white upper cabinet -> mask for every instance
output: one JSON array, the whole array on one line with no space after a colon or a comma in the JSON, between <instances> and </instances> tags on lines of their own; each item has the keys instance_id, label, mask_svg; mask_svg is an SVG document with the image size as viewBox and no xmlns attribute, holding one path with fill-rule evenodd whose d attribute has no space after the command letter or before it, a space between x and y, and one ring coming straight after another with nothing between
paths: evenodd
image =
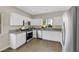
<instances>
[{"instance_id":1,"label":"white upper cabinet","mask_svg":"<svg viewBox=\"0 0 79 59\"><path fill-rule=\"evenodd\" d=\"M30 17L27 17L23 16L23 19L26 24L28 22L28 18Z\"/></svg>"},{"instance_id":2,"label":"white upper cabinet","mask_svg":"<svg viewBox=\"0 0 79 59\"><path fill-rule=\"evenodd\" d=\"M19 25L23 25L23 19L24 21L23 16L19 15L17 15L17 21L20 22L16 24ZM16 20L15 19L15 21L16 21Z\"/></svg>"},{"instance_id":3,"label":"white upper cabinet","mask_svg":"<svg viewBox=\"0 0 79 59\"><path fill-rule=\"evenodd\" d=\"M10 18L10 25L23 25L23 21L24 19L25 23L28 21L27 17L20 15L16 13L11 13Z\"/></svg>"},{"instance_id":4,"label":"white upper cabinet","mask_svg":"<svg viewBox=\"0 0 79 59\"><path fill-rule=\"evenodd\" d=\"M17 14L12 13L10 16L10 25L15 25L13 24L17 25L18 22L19 24L19 21L17 21ZM15 23L15 21L16 21L16 22Z\"/></svg>"},{"instance_id":5,"label":"white upper cabinet","mask_svg":"<svg viewBox=\"0 0 79 59\"><path fill-rule=\"evenodd\" d=\"M37 25L37 26L41 25L41 19L32 19L31 21L31 25Z\"/></svg>"},{"instance_id":6,"label":"white upper cabinet","mask_svg":"<svg viewBox=\"0 0 79 59\"><path fill-rule=\"evenodd\" d=\"M48 25L52 25L53 23L53 19L51 18L50 17L47 21Z\"/></svg>"},{"instance_id":7,"label":"white upper cabinet","mask_svg":"<svg viewBox=\"0 0 79 59\"><path fill-rule=\"evenodd\" d=\"M28 16L26 20L30 21L33 20L29 17Z\"/></svg>"},{"instance_id":8,"label":"white upper cabinet","mask_svg":"<svg viewBox=\"0 0 79 59\"><path fill-rule=\"evenodd\" d=\"M62 17L54 17L53 22L54 25L62 25L63 21Z\"/></svg>"}]
</instances>

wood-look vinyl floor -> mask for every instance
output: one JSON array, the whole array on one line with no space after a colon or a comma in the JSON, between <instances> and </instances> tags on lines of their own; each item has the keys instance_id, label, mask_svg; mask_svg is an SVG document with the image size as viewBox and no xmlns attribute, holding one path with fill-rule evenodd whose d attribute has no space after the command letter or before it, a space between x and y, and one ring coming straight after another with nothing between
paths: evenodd
<instances>
[{"instance_id":1,"label":"wood-look vinyl floor","mask_svg":"<svg viewBox=\"0 0 79 59\"><path fill-rule=\"evenodd\" d=\"M31 41L26 44L26 43L20 47L14 50L10 48L7 49L2 52L61 52L62 51L62 47L60 43L58 42L50 41L37 39L32 39Z\"/></svg>"}]
</instances>

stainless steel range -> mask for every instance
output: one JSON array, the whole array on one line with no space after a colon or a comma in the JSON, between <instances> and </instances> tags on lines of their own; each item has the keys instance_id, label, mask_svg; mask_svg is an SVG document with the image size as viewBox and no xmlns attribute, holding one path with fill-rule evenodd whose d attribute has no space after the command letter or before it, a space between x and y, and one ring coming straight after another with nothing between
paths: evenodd
<instances>
[{"instance_id":1,"label":"stainless steel range","mask_svg":"<svg viewBox=\"0 0 79 59\"><path fill-rule=\"evenodd\" d=\"M26 42L30 41L31 40L33 36L33 32L32 29L27 29L26 32Z\"/></svg>"},{"instance_id":2,"label":"stainless steel range","mask_svg":"<svg viewBox=\"0 0 79 59\"><path fill-rule=\"evenodd\" d=\"M26 32L26 42L28 42L32 39L33 35L33 30L30 28L26 29L22 29L24 30L21 30Z\"/></svg>"}]
</instances>

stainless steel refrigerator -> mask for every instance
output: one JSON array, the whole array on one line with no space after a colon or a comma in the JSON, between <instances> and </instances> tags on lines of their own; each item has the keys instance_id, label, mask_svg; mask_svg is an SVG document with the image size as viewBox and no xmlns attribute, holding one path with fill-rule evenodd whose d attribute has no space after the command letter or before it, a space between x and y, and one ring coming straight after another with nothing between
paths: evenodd
<instances>
[{"instance_id":1,"label":"stainless steel refrigerator","mask_svg":"<svg viewBox=\"0 0 79 59\"><path fill-rule=\"evenodd\" d=\"M66 12L64 15L63 20L64 20L63 25L64 23L63 27L64 25L63 30L64 33L63 34L63 40L62 38L63 44L63 51L66 52L73 52L77 51L77 44L75 43L78 43L79 45L79 42L77 42L77 7L74 6L72 7L68 10ZM79 36L78 35L78 37L79 37Z\"/></svg>"}]
</instances>

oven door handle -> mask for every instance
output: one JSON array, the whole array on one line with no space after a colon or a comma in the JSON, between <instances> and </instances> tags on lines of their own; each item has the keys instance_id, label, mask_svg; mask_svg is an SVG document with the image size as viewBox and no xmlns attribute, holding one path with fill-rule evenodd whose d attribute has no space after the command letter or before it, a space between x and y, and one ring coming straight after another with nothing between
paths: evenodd
<instances>
[{"instance_id":1,"label":"oven door handle","mask_svg":"<svg viewBox=\"0 0 79 59\"><path fill-rule=\"evenodd\" d=\"M27 33L32 33L32 31L28 31Z\"/></svg>"}]
</instances>

